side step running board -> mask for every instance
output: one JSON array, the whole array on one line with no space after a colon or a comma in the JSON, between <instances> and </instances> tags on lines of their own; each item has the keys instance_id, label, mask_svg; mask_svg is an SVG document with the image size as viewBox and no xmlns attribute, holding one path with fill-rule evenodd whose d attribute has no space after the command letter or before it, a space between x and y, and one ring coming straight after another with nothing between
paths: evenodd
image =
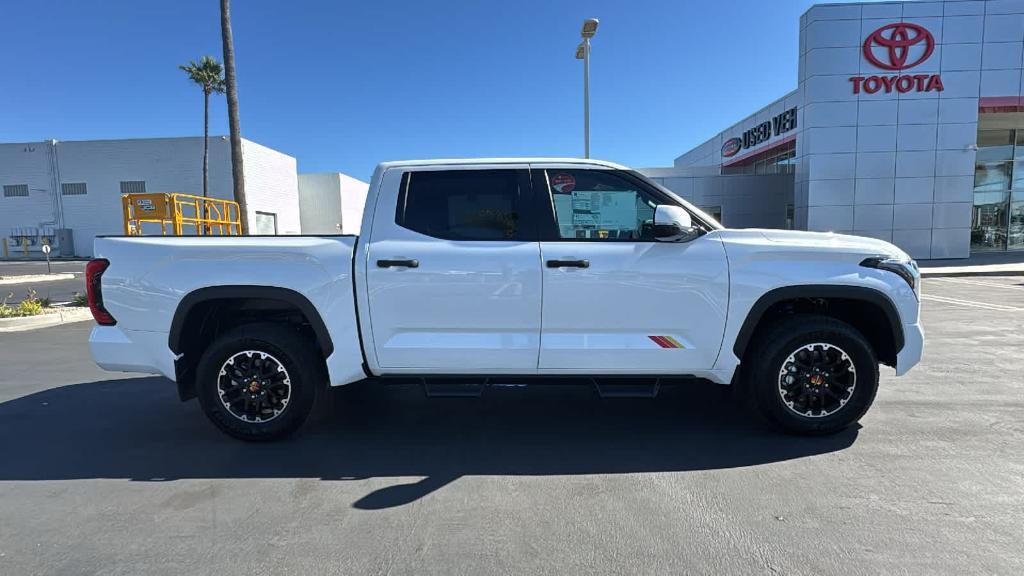
<instances>
[{"instance_id":1,"label":"side step running board","mask_svg":"<svg viewBox=\"0 0 1024 576\"><path fill-rule=\"evenodd\" d=\"M604 378L600 379L592 379L598 393L601 398L655 398L659 392L660 384L660 379L625 379Z\"/></svg>"},{"instance_id":2,"label":"side step running board","mask_svg":"<svg viewBox=\"0 0 1024 576\"><path fill-rule=\"evenodd\" d=\"M503 378L448 378L437 377L420 379L425 395L429 398L456 397L475 398L480 397L488 386L502 386L513 385L517 387L526 384L505 384ZM660 388L660 378L590 378L589 380L595 387L601 398L656 398ZM576 383L586 383L588 379L580 379Z\"/></svg>"},{"instance_id":3,"label":"side step running board","mask_svg":"<svg viewBox=\"0 0 1024 576\"><path fill-rule=\"evenodd\" d=\"M429 398L452 397L480 397L488 382L488 379L473 379L465 380L455 379L435 380L423 379L421 380L425 395Z\"/></svg>"}]
</instances>

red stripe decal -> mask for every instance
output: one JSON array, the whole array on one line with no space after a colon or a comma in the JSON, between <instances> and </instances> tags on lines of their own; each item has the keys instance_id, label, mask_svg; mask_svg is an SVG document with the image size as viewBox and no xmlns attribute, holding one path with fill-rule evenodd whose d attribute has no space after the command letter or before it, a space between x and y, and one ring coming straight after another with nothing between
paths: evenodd
<instances>
[{"instance_id":1,"label":"red stripe decal","mask_svg":"<svg viewBox=\"0 0 1024 576\"><path fill-rule=\"evenodd\" d=\"M660 336L655 336L651 335L649 338L663 348L672 348L674 347L671 343Z\"/></svg>"}]
</instances>

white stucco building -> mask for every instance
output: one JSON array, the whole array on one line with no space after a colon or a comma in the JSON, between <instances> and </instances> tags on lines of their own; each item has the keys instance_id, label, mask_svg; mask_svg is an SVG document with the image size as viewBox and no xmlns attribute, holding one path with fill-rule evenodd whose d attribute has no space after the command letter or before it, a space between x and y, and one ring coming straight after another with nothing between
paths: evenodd
<instances>
[{"instance_id":1,"label":"white stucco building","mask_svg":"<svg viewBox=\"0 0 1024 576\"><path fill-rule=\"evenodd\" d=\"M793 174L792 219L794 228L852 233L890 240L919 259L967 257L972 251L1024 249L1024 160L1024 115L1021 78L1024 71L1024 0L951 0L932 2L898 2L815 5L799 19L800 49L796 89L675 159L673 169L656 173L671 188L673 174ZM729 224L728 210L723 209L722 220ZM787 207L769 206L775 212Z\"/></svg>"},{"instance_id":2,"label":"white stucco building","mask_svg":"<svg viewBox=\"0 0 1024 576\"><path fill-rule=\"evenodd\" d=\"M56 253L62 253L58 230L69 229L73 238L73 255L91 256L94 236L123 234L121 195L128 192L181 192L202 195L202 137L167 138L76 141L53 141L0 144L0 235L7 236L12 254L21 254L22 237L29 238L30 252L38 254L45 237L53 245ZM295 158L243 138L243 153L250 232L254 234L298 234L303 232L300 212L299 177ZM211 197L232 199L230 143L226 137L214 136L209 141L209 192ZM332 175L346 191L357 188L358 181L339 174Z\"/></svg>"}]
</instances>

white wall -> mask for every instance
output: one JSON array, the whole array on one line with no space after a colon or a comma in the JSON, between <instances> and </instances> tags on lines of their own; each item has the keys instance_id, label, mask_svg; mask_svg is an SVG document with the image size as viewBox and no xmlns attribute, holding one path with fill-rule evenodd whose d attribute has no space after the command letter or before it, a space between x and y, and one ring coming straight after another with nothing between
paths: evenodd
<instances>
[{"instance_id":1,"label":"white wall","mask_svg":"<svg viewBox=\"0 0 1024 576\"><path fill-rule=\"evenodd\" d=\"M360 230L364 207L368 192L368 183L340 173L340 180L342 204L342 232L346 234L359 234Z\"/></svg>"},{"instance_id":2,"label":"white wall","mask_svg":"<svg viewBox=\"0 0 1024 576\"><path fill-rule=\"evenodd\" d=\"M257 211L276 214L278 234L299 234L301 230L296 159L251 141L242 139L245 176L245 184L249 221L251 225L255 220Z\"/></svg>"},{"instance_id":3,"label":"white wall","mask_svg":"<svg viewBox=\"0 0 1024 576\"><path fill-rule=\"evenodd\" d=\"M327 234L342 234L342 212L339 173L310 173L298 175L299 202L301 226L301 232L308 235Z\"/></svg>"},{"instance_id":4,"label":"white wall","mask_svg":"<svg viewBox=\"0 0 1024 576\"><path fill-rule=\"evenodd\" d=\"M55 146L57 162L55 166L50 159L52 145L48 142L0 144L0 184L28 184L30 197L0 197L0 235L8 236L14 227L58 227L52 201L55 191L62 207L63 226L73 230L76 255L91 256L93 239L97 235L123 234L120 181L144 180L147 192L169 192L202 193L202 137L170 138L57 142ZM279 233L299 233L296 165L296 159L247 140L243 140L250 219L256 211L277 213ZM232 199L230 146L226 137L210 137L209 170L210 197ZM87 194L80 196L60 196L59 182L68 183L86 182Z\"/></svg>"},{"instance_id":5,"label":"white wall","mask_svg":"<svg viewBox=\"0 0 1024 576\"><path fill-rule=\"evenodd\" d=\"M51 177L51 157L50 144L40 142L25 144L0 144L0 185L28 185L30 196L6 198L0 193L0 237L9 237L12 227L26 227L39 228L43 226L57 227L54 212L53 181ZM9 238L12 252L15 252L15 241ZM20 246L16 250L20 255Z\"/></svg>"},{"instance_id":6,"label":"white wall","mask_svg":"<svg viewBox=\"0 0 1024 576\"><path fill-rule=\"evenodd\" d=\"M358 234L368 188L367 183L340 173L308 173L298 175L300 216L303 234Z\"/></svg>"}]
</instances>

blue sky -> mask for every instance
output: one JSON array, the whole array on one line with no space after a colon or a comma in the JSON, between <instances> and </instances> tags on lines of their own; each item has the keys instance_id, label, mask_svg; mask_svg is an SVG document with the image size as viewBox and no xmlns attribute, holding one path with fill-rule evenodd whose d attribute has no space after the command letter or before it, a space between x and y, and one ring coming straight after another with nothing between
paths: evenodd
<instances>
[{"instance_id":1,"label":"blue sky","mask_svg":"<svg viewBox=\"0 0 1024 576\"><path fill-rule=\"evenodd\" d=\"M378 161L414 158L482 156L582 156L582 63L573 59L582 19L596 16L602 22L591 53L591 156L637 166L668 166L676 156L796 86L799 15L813 3L802 0L657 1L392 1L234 0L233 13L243 136L297 157L300 171L341 171L366 180ZM202 130L201 94L176 66L205 54L221 57L217 0L105 1L34 0L4 3L0 18L4 49L0 53L4 79L0 87L0 142L198 135ZM211 134L227 134L226 104L218 97L211 109Z\"/></svg>"}]
</instances>

